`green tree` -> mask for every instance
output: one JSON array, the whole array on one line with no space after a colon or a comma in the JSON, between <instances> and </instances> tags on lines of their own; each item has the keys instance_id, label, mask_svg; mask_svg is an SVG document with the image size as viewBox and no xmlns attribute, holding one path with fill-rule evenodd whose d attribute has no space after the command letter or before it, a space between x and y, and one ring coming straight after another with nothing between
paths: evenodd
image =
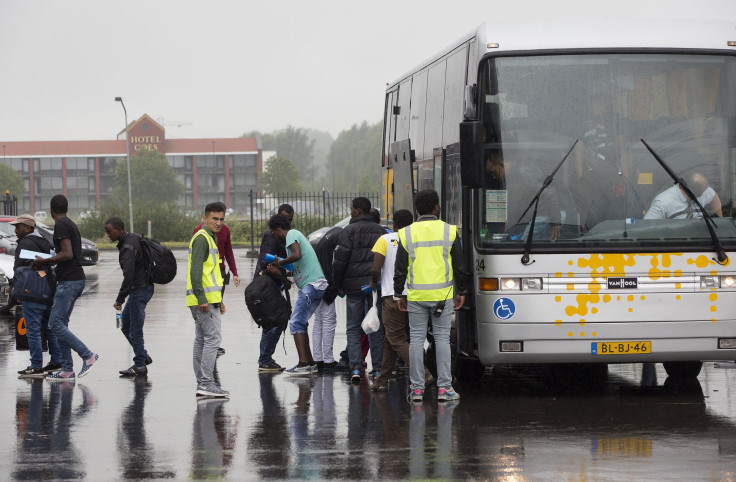
<instances>
[{"instance_id":1,"label":"green tree","mask_svg":"<svg viewBox=\"0 0 736 482\"><path fill-rule=\"evenodd\" d=\"M307 184L311 189L319 178L316 172L316 167L314 161L314 149L317 139L311 138L308 129L298 128L289 125L285 128L271 133L262 134L257 131L252 131L243 135L242 137L254 137L260 134L262 141L263 150L268 151L275 151L277 156L281 158L289 159L296 168L300 176L301 184Z\"/></svg>"},{"instance_id":2,"label":"green tree","mask_svg":"<svg viewBox=\"0 0 736 482\"><path fill-rule=\"evenodd\" d=\"M20 200L25 192L23 179L21 173L4 164L0 164L0 195L5 196L5 192L8 191L11 197L15 196Z\"/></svg>"},{"instance_id":3,"label":"green tree","mask_svg":"<svg viewBox=\"0 0 736 482\"><path fill-rule=\"evenodd\" d=\"M299 192L303 191L299 176L299 171L289 159L281 157L273 157L267 160L266 168L261 179L261 187L264 192L271 194L279 192Z\"/></svg>"},{"instance_id":4,"label":"green tree","mask_svg":"<svg viewBox=\"0 0 736 482\"><path fill-rule=\"evenodd\" d=\"M132 156L130 165L131 179L131 190L134 203L151 201L164 203L177 201L178 197L184 190L184 186L177 179L173 169L169 164L165 156L156 150L143 150ZM116 167L114 193L116 198L128 200L127 164L123 161L118 163Z\"/></svg>"},{"instance_id":5,"label":"green tree","mask_svg":"<svg viewBox=\"0 0 736 482\"><path fill-rule=\"evenodd\" d=\"M353 125L350 129L341 132L331 146L327 161L327 171L323 178L323 184L330 187L334 191L349 191L353 192L380 191L381 187L381 158L382 122L371 124L364 122L360 125Z\"/></svg>"}]
</instances>

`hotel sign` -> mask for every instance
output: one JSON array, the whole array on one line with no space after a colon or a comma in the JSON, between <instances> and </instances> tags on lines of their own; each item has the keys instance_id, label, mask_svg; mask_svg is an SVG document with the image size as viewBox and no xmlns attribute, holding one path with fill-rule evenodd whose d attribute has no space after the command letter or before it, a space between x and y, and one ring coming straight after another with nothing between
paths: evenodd
<instances>
[{"instance_id":1,"label":"hotel sign","mask_svg":"<svg viewBox=\"0 0 736 482\"><path fill-rule=\"evenodd\" d=\"M166 155L165 131L162 126L155 122L149 116L144 115L130 127L129 134L130 147L131 153L135 153L143 151L157 151Z\"/></svg>"},{"instance_id":2,"label":"hotel sign","mask_svg":"<svg viewBox=\"0 0 736 482\"><path fill-rule=\"evenodd\" d=\"M131 146L135 152L143 150L153 150L160 151L159 147L162 143L161 136L155 135L151 135L147 136L131 136L130 139Z\"/></svg>"}]
</instances>

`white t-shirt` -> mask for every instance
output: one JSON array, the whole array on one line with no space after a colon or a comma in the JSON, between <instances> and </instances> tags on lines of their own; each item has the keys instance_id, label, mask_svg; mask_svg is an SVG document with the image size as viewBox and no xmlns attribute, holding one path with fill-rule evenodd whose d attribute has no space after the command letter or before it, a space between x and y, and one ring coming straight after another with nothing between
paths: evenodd
<instances>
[{"instance_id":1,"label":"white t-shirt","mask_svg":"<svg viewBox=\"0 0 736 482\"><path fill-rule=\"evenodd\" d=\"M644 219L666 219L674 214L689 210L694 210L694 212L688 213L683 213L676 216L672 219L684 219L688 217L698 218L702 217L702 213L698 211L697 205L693 202L683 193L678 185L673 185L672 187L664 191L655 197L650 207L645 214ZM715 191L709 186L697 199L704 208L713 201L716 195Z\"/></svg>"},{"instance_id":2,"label":"white t-shirt","mask_svg":"<svg viewBox=\"0 0 736 482\"><path fill-rule=\"evenodd\" d=\"M382 269L381 276L381 297L394 296L394 281L393 283L394 274L395 260L399 242L398 233L393 232L384 235L379 238L374 245L371 252L383 255L385 259ZM402 294L406 295L406 286Z\"/></svg>"}]
</instances>

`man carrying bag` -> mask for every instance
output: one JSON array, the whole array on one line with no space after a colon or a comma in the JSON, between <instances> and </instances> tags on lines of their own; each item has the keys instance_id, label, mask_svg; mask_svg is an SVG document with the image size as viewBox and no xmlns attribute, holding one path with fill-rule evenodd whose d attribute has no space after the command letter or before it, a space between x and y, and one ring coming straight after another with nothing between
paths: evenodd
<instances>
[{"instance_id":1,"label":"man carrying bag","mask_svg":"<svg viewBox=\"0 0 736 482\"><path fill-rule=\"evenodd\" d=\"M22 251L47 254L51 253L51 245L39 234L35 232L36 221L34 217L28 214L22 214L9 224L15 225L15 231L18 241L15 257L14 270L14 285L10 295L21 303L26 326L31 365L18 372L21 378L32 377L43 378L46 374L55 372L61 369L61 355L57 339L49 327L49 317L53 301L54 288L55 284L50 268L43 270L35 270L31 267L33 259L21 259ZM42 336L42 329L47 339L51 361L43 367Z\"/></svg>"}]
</instances>

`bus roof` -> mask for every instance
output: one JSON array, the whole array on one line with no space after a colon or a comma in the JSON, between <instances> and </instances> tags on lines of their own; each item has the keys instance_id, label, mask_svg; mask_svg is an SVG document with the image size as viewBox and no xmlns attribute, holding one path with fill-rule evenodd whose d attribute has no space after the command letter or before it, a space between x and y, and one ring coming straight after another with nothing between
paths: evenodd
<instances>
[{"instance_id":1,"label":"bus roof","mask_svg":"<svg viewBox=\"0 0 736 482\"><path fill-rule=\"evenodd\" d=\"M477 38L478 59L490 52L563 50L614 49L636 49L724 50L736 53L736 45L729 45L729 42L736 42L736 25L728 21L714 20L621 19L604 19L600 20L533 20L521 22L487 22L436 54L390 84L388 91L409 76L429 65L473 38ZM488 44L497 44L492 49Z\"/></svg>"}]
</instances>

